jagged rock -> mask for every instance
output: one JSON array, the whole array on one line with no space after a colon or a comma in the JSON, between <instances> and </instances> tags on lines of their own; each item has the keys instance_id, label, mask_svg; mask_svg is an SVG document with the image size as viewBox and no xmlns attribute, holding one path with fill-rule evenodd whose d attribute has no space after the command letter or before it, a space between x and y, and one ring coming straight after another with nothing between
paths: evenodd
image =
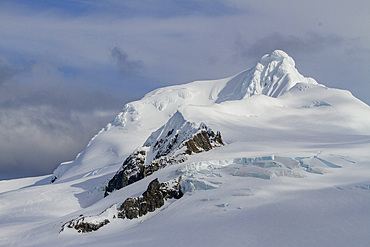
<instances>
[{"instance_id":1,"label":"jagged rock","mask_svg":"<svg viewBox=\"0 0 370 247\"><path fill-rule=\"evenodd\" d=\"M130 198L126 199L124 203L122 203L119 209L122 213L125 212L125 217L129 219L137 218L142 216L148 213L148 212L152 212L156 209L162 207L164 204L165 200L174 198L177 199L181 198L183 194L181 190L180 185L175 186L175 188L169 188L166 183L159 183L158 179L154 179L148 186L147 190L140 197L134 198Z\"/></svg>"},{"instance_id":2,"label":"jagged rock","mask_svg":"<svg viewBox=\"0 0 370 247\"><path fill-rule=\"evenodd\" d=\"M83 233L95 231L102 227L103 226L111 222L107 219L106 218L103 222L99 222L98 224L83 222L74 226L74 228L72 225L68 225L67 227L76 229L79 233Z\"/></svg>"},{"instance_id":3,"label":"jagged rock","mask_svg":"<svg viewBox=\"0 0 370 247\"><path fill-rule=\"evenodd\" d=\"M162 207L167 199L180 199L183 195L180 185L178 181L175 182L173 181L165 183L160 183L157 178L150 182L146 191L139 197L126 199L121 205L118 210L125 213L125 217L129 219L137 218L142 216L150 212L154 212L158 208Z\"/></svg>"},{"instance_id":4,"label":"jagged rock","mask_svg":"<svg viewBox=\"0 0 370 247\"><path fill-rule=\"evenodd\" d=\"M139 216L140 203L138 198L129 198L125 200L125 201L121 206L119 209L124 213L126 218L129 219L138 218Z\"/></svg>"},{"instance_id":5,"label":"jagged rock","mask_svg":"<svg viewBox=\"0 0 370 247\"><path fill-rule=\"evenodd\" d=\"M122 188L141 179L145 177L146 175L144 164L146 159L146 150L137 150L126 159L123 164L122 167L108 183L105 190L105 196L106 196L116 188Z\"/></svg>"},{"instance_id":6,"label":"jagged rock","mask_svg":"<svg viewBox=\"0 0 370 247\"><path fill-rule=\"evenodd\" d=\"M169 121L167 124L163 126L152 134L145 143L143 147L140 148L128 157L123 164L121 168L108 183L105 189L105 196L114 191L122 188L152 174L156 171L169 165L181 163L187 160L186 156L194 153L198 153L211 150L211 149L225 145L219 131L214 132L202 122L197 128L196 124L187 122L178 111ZM151 161L147 159L149 152L151 157L155 157ZM176 129L172 127L177 125Z\"/></svg>"},{"instance_id":7,"label":"jagged rock","mask_svg":"<svg viewBox=\"0 0 370 247\"><path fill-rule=\"evenodd\" d=\"M225 145L224 144L221 137L221 133L218 131L216 134L212 131L201 131L201 132L197 134L191 139L185 142L186 149L185 153L190 155L193 153L199 153L203 151L208 151L214 148L213 142L214 143L218 143L216 144Z\"/></svg>"},{"instance_id":8,"label":"jagged rock","mask_svg":"<svg viewBox=\"0 0 370 247\"><path fill-rule=\"evenodd\" d=\"M66 223L62 227L61 232L66 228L73 228L80 233L85 233L95 231L107 224L110 223L109 215L113 215L111 220L118 218L131 220L145 215L150 212L153 212L164 205L166 200L171 199L180 199L183 195L178 179L173 180L164 183L160 183L157 178L150 182L145 192L141 196L133 198L127 198L117 209L114 205L96 216L81 216ZM103 218L104 214L108 218Z\"/></svg>"}]
</instances>

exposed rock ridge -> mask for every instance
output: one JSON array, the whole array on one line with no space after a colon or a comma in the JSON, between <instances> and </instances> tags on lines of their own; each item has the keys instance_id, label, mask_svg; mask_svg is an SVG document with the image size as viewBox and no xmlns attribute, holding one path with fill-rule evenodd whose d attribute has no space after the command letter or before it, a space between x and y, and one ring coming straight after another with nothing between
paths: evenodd
<instances>
[{"instance_id":1,"label":"exposed rock ridge","mask_svg":"<svg viewBox=\"0 0 370 247\"><path fill-rule=\"evenodd\" d=\"M147 214L149 212L154 212L158 208L162 207L167 199L180 199L183 195L180 184L177 179L169 182L164 183L160 183L157 178L150 182L147 189L141 196L134 198L128 198L122 203L118 209L118 218L123 218L132 219L140 217Z\"/></svg>"},{"instance_id":2,"label":"exposed rock ridge","mask_svg":"<svg viewBox=\"0 0 370 247\"><path fill-rule=\"evenodd\" d=\"M122 188L152 174L156 171L169 165L181 163L187 160L186 156L195 153L205 152L217 147L225 145L222 139L220 131L215 132L202 123L198 127L193 123L186 121L176 113L169 121L169 122L151 135L142 147L129 156L124 162L121 168L109 182L105 189L105 196L109 195L109 193ZM183 121L176 121L182 118Z\"/></svg>"},{"instance_id":3,"label":"exposed rock ridge","mask_svg":"<svg viewBox=\"0 0 370 247\"><path fill-rule=\"evenodd\" d=\"M130 155L124 162L121 168L109 182L105 189L104 197L106 196L115 189L122 188L126 186L144 178L147 174L145 171L144 163L145 163L147 152L145 149L139 149Z\"/></svg>"},{"instance_id":4,"label":"exposed rock ridge","mask_svg":"<svg viewBox=\"0 0 370 247\"><path fill-rule=\"evenodd\" d=\"M118 208L116 204L97 215L93 216L81 216L66 223L61 227L61 232L68 228L72 228L76 230L80 233L85 233L95 231L114 220L119 218L132 220L143 216L150 212L154 212L155 210L164 206L165 202L170 199L180 199L183 195L179 181L179 179L175 179L167 182L160 183L157 178L150 182L145 192L141 196L133 198L127 198Z\"/></svg>"}]
</instances>

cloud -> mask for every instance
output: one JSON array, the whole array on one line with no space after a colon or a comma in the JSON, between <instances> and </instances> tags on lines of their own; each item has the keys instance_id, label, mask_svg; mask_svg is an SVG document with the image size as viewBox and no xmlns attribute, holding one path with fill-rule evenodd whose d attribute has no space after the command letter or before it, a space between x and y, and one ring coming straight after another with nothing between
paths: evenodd
<instances>
[{"instance_id":1,"label":"cloud","mask_svg":"<svg viewBox=\"0 0 370 247\"><path fill-rule=\"evenodd\" d=\"M131 74L138 71L143 69L143 63L142 61L132 60L129 59L127 54L124 52L119 49L121 48L115 47L111 50L110 55L113 60L118 66L120 70L123 74Z\"/></svg>"},{"instance_id":2,"label":"cloud","mask_svg":"<svg viewBox=\"0 0 370 247\"><path fill-rule=\"evenodd\" d=\"M50 174L61 162L74 159L78 152L82 151L90 139L118 113L125 101L124 95L116 94L96 89L84 88L76 79L66 78L62 72L57 73L52 65L43 64L34 64L25 72L13 79L11 83L0 84L0 179L6 179L25 176L34 176L44 174Z\"/></svg>"},{"instance_id":3,"label":"cloud","mask_svg":"<svg viewBox=\"0 0 370 247\"><path fill-rule=\"evenodd\" d=\"M21 73L22 73L23 69L20 68L15 66L12 66L10 63L0 59L0 85L5 83L9 81L17 75Z\"/></svg>"},{"instance_id":4,"label":"cloud","mask_svg":"<svg viewBox=\"0 0 370 247\"><path fill-rule=\"evenodd\" d=\"M254 58L258 58L265 54L277 49L283 50L291 54L306 54L319 52L326 49L341 45L345 42L345 39L337 35L332 34L330 35L323 35L316 33L312 32L308 32L305 37L302 37L294 35L284 35L277 32L274 32L262 38L258 39L253 43L247 46L245 44L241 35L238 35L235 42L235 46L240 56L245 57Z\"/></svg>"},{"instance_id":5,"label":"cloud","mask_svg":"<svg viewBox=\"0 0 370 247\"><path fill-rule=\"evenodd\" d=\"M82 151L90 139L95 134L113 117L116 112L111 109L106 109L105 111L93 110L89 112L78 112L72 111L68 113L61 111L56 107L44 105L36 107L26 105L17 109L8 108L2 111L0 115L0 179L16 177L41 175L42 174L50 174L61 162L74 159L78 152Z\"/></svg>"}]
</instances>

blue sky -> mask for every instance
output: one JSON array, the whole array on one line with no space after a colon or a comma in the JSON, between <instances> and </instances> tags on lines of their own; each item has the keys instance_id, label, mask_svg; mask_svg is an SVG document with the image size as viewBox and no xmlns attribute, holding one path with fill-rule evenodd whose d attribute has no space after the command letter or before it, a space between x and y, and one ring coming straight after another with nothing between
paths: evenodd
<instances>
[{"instance_id":1,"label":"blue sky","mask_svg":"<svg viewBox=\"0 0 370 247\"><path fill-rule=\"evenodd\" d=\"M200 1L162 1L76 0L50 1L2 0L0 4L0 179L48 174L61 162L73 159L85 146L92 136L118 113L125 103L139 98L155 88L203 79L218 79L233 75L254 65L262 55L281 48L294 58L298 70L305 76L311 76L321 83L331 87L350 90L356 97L370 105L370 76L370 47L369 18L370 1L313 0L307 1L240 1L236 0Z\"/></svg>"}]
</instances>

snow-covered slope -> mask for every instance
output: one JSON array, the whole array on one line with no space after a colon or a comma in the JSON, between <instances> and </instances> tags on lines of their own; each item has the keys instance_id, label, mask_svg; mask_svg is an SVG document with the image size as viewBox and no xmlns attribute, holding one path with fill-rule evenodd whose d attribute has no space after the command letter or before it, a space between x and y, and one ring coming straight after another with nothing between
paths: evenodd
<instances>
[{"instance_id":1,"label":"snow-covered slope","mask_svg":"<svg viewBox=\"0 0 370 247\"><path fill-rule=\"evenodd\" d=\"M370 107L354 97L348 91L328 88L312 79L303 76L296 70L294 60L281 50L266 55L252 68L230 78L210 81L199 81L155 90L140 100L127 104L119 115L95 136L74 161L62 163L51 176L0 182L0 246L6 246L200 246L367 246L369 242L370 212L368 208L370 201Z\"/></svg>"}]
</instances>

